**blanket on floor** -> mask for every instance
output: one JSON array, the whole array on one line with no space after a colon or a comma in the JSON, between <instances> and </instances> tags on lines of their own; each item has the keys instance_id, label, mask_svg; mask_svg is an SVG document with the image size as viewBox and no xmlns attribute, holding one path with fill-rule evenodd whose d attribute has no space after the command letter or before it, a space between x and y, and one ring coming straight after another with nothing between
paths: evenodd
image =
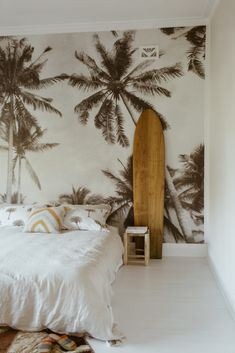
<instances>
[{"instance_id":1,"label":"blanket on floor","mask_svg":"<svg viewBox=\"0 0 235 353\"><path fill-rule=\"evenodd\" d=\"M41 343L42 339L46 337L51 331L33 332L26 332L18 331L11 329L7 327L0 327L0 353L37 353L38 349L38 345ZM80 353L84 352L89 353L94 353L93 349L89 345L85 337L81 337L69 336L77 345L78 348L73 352ZM60 348L61 352L66 352L61 348ZM89 351L88 349L89 346Z\"/></svg>"}]
</instances>

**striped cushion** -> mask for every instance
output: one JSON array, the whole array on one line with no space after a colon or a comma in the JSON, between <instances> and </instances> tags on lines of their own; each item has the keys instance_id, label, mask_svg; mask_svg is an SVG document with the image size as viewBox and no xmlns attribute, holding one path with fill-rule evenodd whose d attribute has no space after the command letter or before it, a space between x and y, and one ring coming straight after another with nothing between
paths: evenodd
<instances>
[{"instance_id":1,"label":"striped cushion","mask_svg":"<svg viewBox=\"0 0 235 353\"><path fill-rule=\"evenodd\" d=\"M43 208L35 208L31 211L24 229L25 232L50 233L60 233L63 224L63 220L65 212L64 207L45 207Z\"/></svg>"}]
</instances>

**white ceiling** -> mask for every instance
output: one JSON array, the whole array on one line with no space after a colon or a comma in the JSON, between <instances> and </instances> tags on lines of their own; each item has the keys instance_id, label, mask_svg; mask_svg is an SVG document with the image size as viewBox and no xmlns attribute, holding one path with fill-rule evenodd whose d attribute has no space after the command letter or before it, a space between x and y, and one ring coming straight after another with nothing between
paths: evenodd
<instances>
[{"instance_id":1,"label":"white ceiling","mask_svg":"<svg viewBox=\"0 0 235 353\"><path fill-rule=\"evenodd\" d=\"M47 32L66 32L80 30L93 30L135 28L139 28L186 25L201 24L206 23L218 0L0 0L0 34L30 33Z\"/></svg>"}]
</instances>

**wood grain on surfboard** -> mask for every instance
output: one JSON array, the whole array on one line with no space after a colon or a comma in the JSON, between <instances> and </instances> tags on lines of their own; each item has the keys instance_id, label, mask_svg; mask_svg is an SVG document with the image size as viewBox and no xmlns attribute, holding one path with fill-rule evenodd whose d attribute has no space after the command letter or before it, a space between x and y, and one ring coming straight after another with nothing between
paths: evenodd
<instances>
[{"instance_id":1,"label":"wood grain on surfboard","mask_svg":"<svg viewBox=\"0 0 235 353\"><path fill-rule=\"evenodd\" d=\"M134 203L134 222L136 226L142 226L147 225L150 229L150 254L151 258L162 258L163 227L164 211L164 190L165 168L165 151L163 129L159 118L155 112L149 109L142 113L137 123L134 138L133 161L133 181Z\"/></svg>"}]
</instances>

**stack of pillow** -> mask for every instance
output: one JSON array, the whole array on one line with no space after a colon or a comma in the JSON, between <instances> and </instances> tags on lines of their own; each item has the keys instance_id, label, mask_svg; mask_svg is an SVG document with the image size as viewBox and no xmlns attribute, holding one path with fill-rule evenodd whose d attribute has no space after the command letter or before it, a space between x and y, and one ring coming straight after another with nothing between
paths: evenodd
<instances>
[{"instance_id":1,"label":"stack of pillow","mask_svg":"<svg viewBox=\"0 0 235 353\"><path fill-rule=\"evenodd\" d=\"M0 206L0 226L23 226L25 232L50 233L59 233L64 230L84 230L99 231L107 228L106 221L110 213L111 209L110 205L105 204L95 205L62 205L54 207L50 206L20 205L5 205Z\"/></svg>"}]
</instances>

